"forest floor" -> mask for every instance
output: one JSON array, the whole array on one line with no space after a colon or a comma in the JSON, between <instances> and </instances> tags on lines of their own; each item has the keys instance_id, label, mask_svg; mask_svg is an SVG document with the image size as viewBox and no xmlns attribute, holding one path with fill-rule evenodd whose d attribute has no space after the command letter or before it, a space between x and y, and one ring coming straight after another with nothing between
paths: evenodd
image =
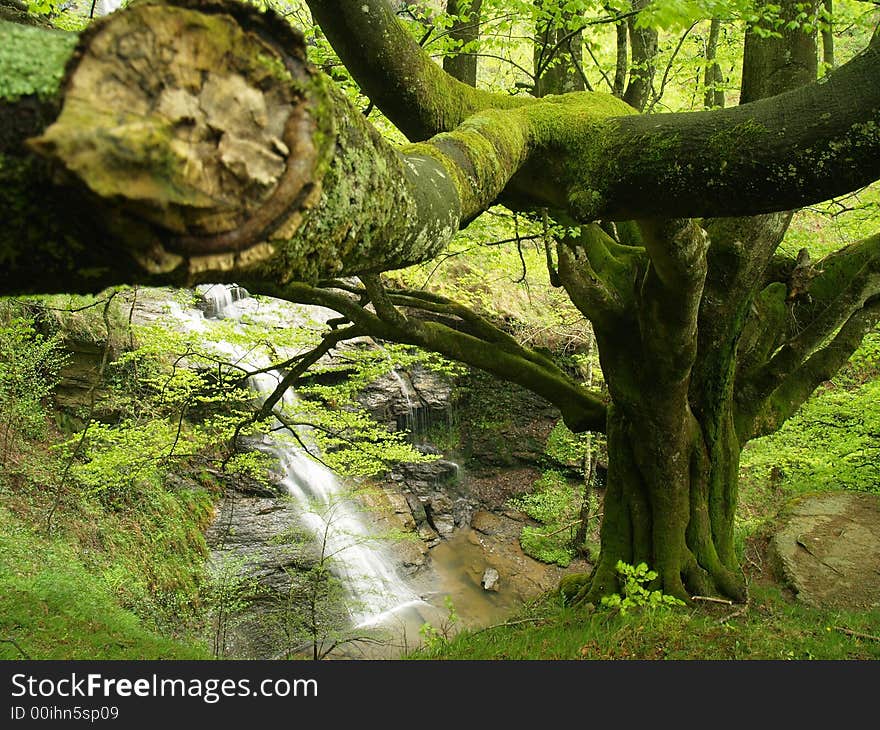
<instances>
[{"instance_id":1,"label":"forest floor","mask_svg":"<svg viewBox=\"0 0 880 730\"><path fill-rule=\"evenodd\" d=\"M744 567L749 583L749 602L741 606L707 602L684 608L633 609L622 615L619 611L563 606L557 594L548 593L526 606L503 625L450 635L410 655L410 659L485 660L623 660L880 660L880 607L869 611L809 607L796 599L792 591L781 583L771 567L768 535L751 538L746 549L750 558Z\"/></svg>"}]
</instances>

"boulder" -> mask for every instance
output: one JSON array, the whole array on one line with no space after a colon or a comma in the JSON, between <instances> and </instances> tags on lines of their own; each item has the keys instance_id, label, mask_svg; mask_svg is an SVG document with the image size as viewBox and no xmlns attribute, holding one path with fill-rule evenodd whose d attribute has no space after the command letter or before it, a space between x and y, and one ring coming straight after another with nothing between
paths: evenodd
<instances>
[{"instance_id":1,"label":"boulder","mask_svg":"<svg viewBox=\"0 0 880 730\"><path fill-rule=\"evenodd\" d=\"M771 559L778 574L792 589L800 601L815 607L842 609L870 609L880 607L880 495L842 491L808 495L797 499L784 512L780 527L771 540Z\"/></svg>"}]
</instances>

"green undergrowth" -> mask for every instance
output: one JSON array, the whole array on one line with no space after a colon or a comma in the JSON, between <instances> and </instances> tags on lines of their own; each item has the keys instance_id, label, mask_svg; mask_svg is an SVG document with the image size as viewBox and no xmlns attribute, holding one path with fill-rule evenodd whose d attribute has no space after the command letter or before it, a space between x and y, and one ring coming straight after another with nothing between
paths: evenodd
<instances>
[{"instance_id":1,"label":"green undergrowth","mask_svg":"<svg viewBox=\"0 0 880 730\"><path fill-rule=\"evenodd\" d=\"M740 546L750 536L770 529L785 502L804 493L844 489L880 493L880 329L875 327L865 338L846 366L830 381L821 386L778 432L750 442L742 452L740 478L740 497L737 530Z\"/></svg>"},{"instance_id":2,"label":"green undergrowth","mask_svg":"<svg viewBox=\"0 0 880 730\"><path fill-rule=\"evenodd\" d=\"M206 614L204 565L209 552L203 532L212 520L221 489L204 461L178 447L181 457L172 460L168 445L179 427L154 406L159 401L105 379L101 411L108 423L88 417L88 395L79 415L57 408L52 395L71 359L62 344L68 337L103 348L103 310L117 334L119 315L96 306L77 312L62 328L50 317L55 310L35 311L33 307L4 301L0 309L0 600L0 657L128 659L202 657L207 652L200 648ZM145 438L153 429L171 435L157 446ZM116 336L109 350L119 351L121 339ZM189 440L191 431L181 428L181 438ZM137 402L141 411L122 410ZM79 430L73 433L65 429L73 422ZM146 364L142 361L139 372L146 377ZM80 364L79 375L92 372Z\"/></svg>"},{"instance_id":3,"label":"green undergrowth","mask_svg":"<svg viewBox=\"0 0 880 730\"><path fill-rule=\"evenodd\" d=\"M733 616L738 607L710 606L634 610L622 615L618 612L562 606L557 596L549 595L530 605L504 625L484 630L463 631L447 640L410 654L409 659L484 660L626 660L690 660L861 660L880 659L880 641L852 635L846 631L876 636L880 630L880 610L864 612L818 611L790 601L778 589L755 587L748 612Z\"/></svg>"},{"instance_id":4,"label":"green undergrowth","mask_svg":"<svg viewBox=\"0 0 880 730\"><path fill-rule=\"evenodd\" d=\"M122 608L113 586L86 566L80 547L66 537L45 537L4 508L0 508L0 659L90 659L94 658L127 660L150 659L199 659L208 657L207 651L192 643L174 640L155 628L150 627L132 611Z\"/></svg>"},{"instance_id":5,"label":"green undergrowth","mask_svg":"<svg viewBox=\"0 0 880 730\"><path fill-rule=\"evenodd\" d=\"M523 512L540 524L536 525L524 525L520 538L521 547L526 554L545 563L554 563L562 567L567 567L575 556L575 551L571 543L580 506L581 495L576 493L570 481L557 471L547 469L535 483L534 491L509 500L507 505Z\"/></svg>"}]
</instances>

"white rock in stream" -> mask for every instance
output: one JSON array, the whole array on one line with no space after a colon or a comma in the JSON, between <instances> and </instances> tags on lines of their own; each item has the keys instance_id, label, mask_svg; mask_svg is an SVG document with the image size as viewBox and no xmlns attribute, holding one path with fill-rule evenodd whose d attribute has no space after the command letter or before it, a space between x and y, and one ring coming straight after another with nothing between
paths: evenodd
<instances>
[{"instance_id":1,"label":"white rock in stream","mask_svg":"<svg viewBox=\"0 0 880 730\"><path fill-rule=\"evenodd\" d=\"M485 591L499 591L499 585L500 575L496 569L490 567L485 570L481 580L481 585Z\"/></svg>"}]
</instances>

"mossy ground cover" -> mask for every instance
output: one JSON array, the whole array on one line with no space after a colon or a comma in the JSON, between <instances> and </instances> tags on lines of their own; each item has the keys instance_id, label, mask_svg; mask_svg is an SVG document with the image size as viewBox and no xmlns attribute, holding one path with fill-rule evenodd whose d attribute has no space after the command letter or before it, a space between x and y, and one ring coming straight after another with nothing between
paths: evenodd
<instances>
[{"instance_id":1,"label":"mossy ground cover","mask_svg":"<svg viewBox=\"0 0 880 730\"><path fill-rule=\"evenodd\" d=\"M62 537L45 537L4 508L0 508L0 640L0 659L95 659L193 659L208 658L208 652L197 645L172 639L149 627L134 613L121 607L118 599L109 585L85 566L75 546Z\"/></svg>"},{"instance_id":2,"label":"mossy ground cover","mask_svg":"<svg viewBox=\"0 0 880 730\"><path fill-rule=\"evenodd\" d=\"M880 641L846 634L842 629L875 636L880 626L880 610L864 613L814 610L793 602L776 587L753 587L748 611L736 617L738 607L720 606L633 611L625 615L603 610L588 612L581 608L562 606L557 598L548 596L529 606L508 625L475 632L464 632L434 646L433 651L422 650L409 655L411 659L515 660L538 659L583 660L810 660L861 660L880 659Z\"/></svg>"}]
</instances>

